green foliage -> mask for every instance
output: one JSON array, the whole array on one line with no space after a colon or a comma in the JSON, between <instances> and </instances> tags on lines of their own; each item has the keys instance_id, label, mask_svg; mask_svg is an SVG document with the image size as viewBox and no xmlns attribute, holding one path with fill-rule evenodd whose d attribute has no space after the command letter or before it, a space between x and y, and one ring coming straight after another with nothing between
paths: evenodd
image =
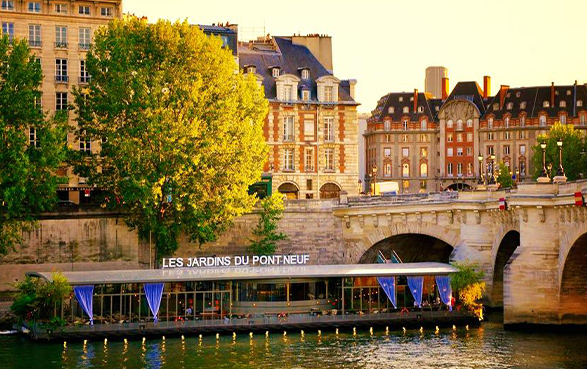
<instances>
[{"instance_id":1,"label":"green foliage","mask_svg":"<svg viewBox=\"0 0 587 369\"><path fill-rule=\"evenodd\" d=\"M574 125L563 125L557 123L550 128L550 130L547 135L539 135L537 138L537 144L532 147L533 151L532 160L534 171L533 175L535 179L541 176L543 168L543 154L539 144L546 141L546 165L552 164L552 169L551 178L556 175L557 170L559 166L559 150L557 144L557 139L562 139L563 143L563 166L565 174L569 181L587 177L587 156L583 154L587 148L587 143L583 134L579 131L574 129Z\"/></svg>"},{"instance_id":2,"label":"green foliage","mask_svg":"<svg viewBox=\"0 0 587 369\"><path fill-rule=\"evenodd\" d=\"M31 53L26 40L15 40L11 45L6 35L0 39L0 256L14 249L14 245L21 242L23 232L35 225L35 220L40 212L51 209L56 204L56 189L60 179L55 173L65 159L66 143L63 139L67 131L67 120L48 116L35 104L41 97L42 74L40 65ZM29 145L29 131L33 127L36 131L36 145Z\"/></svg>"},{"instance_id":3,"label":"green foliage","mask_svg":"<svg viewBox=\"0 0 587 369\"><path fill-rule=\"evenodd\" d=\"M17 290L14 301L10 309L19 319L28 320L48 319L55 318L55 309L64 299L70 296L72 289L65 276L60 273L55 272L51 282L47 282L39 278L35 278L28 276L22 281L15 284Z\"/></svg>"},{"instance_id":4,"label":"green foliage","mask_svg":"<svg viewBox=\"0 0 587 369\"><path fill-rule=\"evenodd\" d=\"M499 163L499 172L497 178L497 182L500 186L502 188L508 188L512 187L514 183L508 167L502 162L503 163Z\"/></svg>"},{"instance_id":5,"label":"green foliage","mask_svg":"<svg viewBox=\"0 0 587 369\"><path fill-rule=\"evenodd\" d=\"M261 255L267 255L275 253L277 244L277 241L285 240L287 239L287 235L278 231L278 222L281 218L284 209L282 193L274 193L273 195L260 201L261 211L258 224L253 231L254 239L250 240L251 244L247 248L250 253Z\"/></svg>"},{"instance_id":6,"label":"green foliage","mask_svg":"<svg viewBox=\"0 0 587 369\"><path fill-rule=\"evenodd\" d=\"M459 270L455 273L451 274L451 285L452 289L456 291L463 289L476 283L482 282L485 274L482 270L479 270L480 266L476 263L468 262L454 262L450 264Z\"/></svg>"},{"instance_id":7,"label":"green foliage","mask_svg":"<svg viewBox=\"0 0 587 369\"><path fill-rule=\"evenodd\" d=\"M179 234L186 234L191 241L202 243L213 240L235 217L251 210L256 199L248 193L248 186L259 180L268 151L261 131L268 107L263 92L253 77L238 73L232 54L221 46L221 39L207 36L199 29L185 22L172 24L164 20L152 25L134 18L125 20L116 20L95 32L93 49L87 54L87 67L92 79L88 87L74 92L78 124L77 137L101 142L100 152L89 156L79 152L70 158L76 172L110 194L105 200L105 206L122 210L126 215L125 221L131 228L137 228L141 237L148 238L150 233L158 251L157 259L172 254L177 248Z\"/></svg>"}]
</instances>

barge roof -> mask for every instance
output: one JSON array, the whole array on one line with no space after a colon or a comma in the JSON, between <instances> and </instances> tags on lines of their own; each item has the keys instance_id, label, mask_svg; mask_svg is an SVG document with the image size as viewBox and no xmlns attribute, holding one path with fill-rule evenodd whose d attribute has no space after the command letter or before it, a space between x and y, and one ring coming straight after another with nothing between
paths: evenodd
<instances>
[{"instance_id":1,"label":"barge roof","mask_svg":"<svg viewBox=\"0 0 587 369\"><path fill-rule=\"evenodd\" d=\"M232 280L263 280L272 279L358 277L404 276L427 275L445 275L456 272L456 268L448 264L435 262L422 262L418 263L352 264L326 265L302 265L294 266L288 265L245 267L217 267L150 269L97 271L84 271L62 272L71 285L143 283L178 282ZM25 274L52 281L52 272L28 272Z\"/></svg>"}]
</instances>

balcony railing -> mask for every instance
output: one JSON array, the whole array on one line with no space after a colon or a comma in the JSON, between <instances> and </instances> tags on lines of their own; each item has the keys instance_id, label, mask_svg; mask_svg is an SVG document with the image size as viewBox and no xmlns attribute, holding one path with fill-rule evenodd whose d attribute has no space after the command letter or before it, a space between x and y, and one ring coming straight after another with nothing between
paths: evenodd
<instances>
[{"instance_id":1,"label":"balcony railing","mask_svg":"<svg viewBox=\"0 0 587 369\"><path fill-rule=\"evenodd\" d=\"M42 44L41 40L29 40L29 46L32 47L41 47L42 45Z\"/></svg>"},{"instance_id":2,"label":"balcony railing","mask_svg":"<svg viewBox=\"0 0 587 369\"><path fill-rule=\"evenodd\" d=\"M69 76L67 75L56 75L55 78L55 82L58 83L68 83L69 81Z\"/></svg>"},{"instance_id":3,"label":"balcony railing","mask_svg":"<svg viewBox=\"0 0 587 369\"><path fill-rule=\"evenodd\" d=\"M66 42L55 42L55 48L66 49L68 48L68 43Z\"/></svg>"},{"instance_id":4,"label":"balcony railing","mask_svg":"<svg viewBox=\"0 0 587 369\"><path fill-rule=\"evenodd\" d=\"M78 45L80 50L89 50L91 46L91 44L89 43L79 43Z\"/></svg>"},{"instance_id":5,"label":"balcony railing","mask_svg":"<svg viewBox=\"0 0 587 369\"><path fill-rule=\"evenodd\" d=\"M86 84L90 82L91 80L91 76L87 75L89 76L81 76L78 78L78 82L81 84Z\"/></svg>"}]
</instances>

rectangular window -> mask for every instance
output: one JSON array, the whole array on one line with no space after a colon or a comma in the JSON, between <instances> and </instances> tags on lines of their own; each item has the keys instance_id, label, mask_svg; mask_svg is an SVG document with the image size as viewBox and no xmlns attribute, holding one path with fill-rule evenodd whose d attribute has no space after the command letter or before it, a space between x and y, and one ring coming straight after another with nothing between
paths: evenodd
<instances>
[{"instance_id":1,"label":"rectangular window","mask_svg":"<svg viewBox=\"0 0 587 369\"><path fill-rule=\"evenodd\" d=\"M509 140L510 138L510 133L512 132L504 132L504 138L505 140Z\"/></svg>"},{"instance_id":2,"label":"rectangular window","mask_svg":"<svg viewBox=\"0 0 587 369\"><path fill-rule=\"evenodd\" d=\"M58 48L67 48L67 27L63 26L56 26L55 31L56 29L55 47Z\"/></svg>"},{"instance_id":3,"label":"rectangular window","mask_svg":"<svg viewBox=\"0 0 587 369\"><path fill-rule=\"evenodd\" d=\"M587 119L585 114L582 114L580 117L580 124L584 125L586 123Z\"/></svg>"},{"instance_id":4,"label":"rectangular window","mask_svg":"<svg viewBox=\"0 0 587 369\"><path fill-rule=\"evenodd\" d=\"M303 90L302 93L302 97L303 101L309 101L310 99L310 91L306 90Z\"/></svg>"},{"instance_id":5,"label":"rectangular window","mask_svg":"<svg viewBox=\"0 0 587 369\"><path fill-rule=\"evenodd\" d=\"M505 145L504 148L503 153L504 151L504 155L509 155L510 153L510 147L509 145Z\"/></svg>"},{"instance_id":6,"label":"rectangular window","mask_svg":"<svg viewBox=\"0 0 587 369\"><path fill-rule=\"evenodd\" d=\"M391 148L384 148L384 156L387 157L391 157Z\"/></svg>"},{"instance_id":7,"label":"rectangular window","mask_svg":"<svg viewBox=\"0 0 587 369\"><path fill-rule=\"evenodd\" d=\"M9 1L3 0L2 3L2 10L14 10L14 1L12 0L7 0Z\"/></svg>"},{"instance_id":8,"label":"rectangular window","mask_svg":"<svg viewBox=\"0 0 587 369\"><path fill-rule=\"evenodd\" d=\"M67 59L56 59L55 68L55 81L58 82L68 82L68 80Z\"/></svg>"},{"instance_id":9,"label":"rectangular window","mask_svg":"<svg viewBox=\"0 0 587 369\"><path fill-rule=\"evenodd\" d=\"M420 149L420 157L423 158L427 158L427 148L423 147L421 148Z\"/></svg>"},{"instance_id":10,"label":"rectangular window","mask_svg":"<svg viewBox=\"0 0 587 369\"><path fill-rule=\"evenodd\" d=\"M447 142L453 142L453 137L452 133L448 133L447 136Z\"/></svg>"},{"instance_id":11,"label":"rectangular window","mask_svg":"<svg viewBox=\"0 0 587 369\"><path fill-rule=\"evenodd\" d=\"M82 83L89 83L90 81L90 76L87 70L86 60L80 60L80 78L79 82Z\"/></svg>"},{"instance_id":12,"label":"rectangular window","mask_svg":"<svg viewBox=\"0 0 587 369\"><path fill-rule=\"evenodd\" d=\"M457 156L461 156L462 158L463 154L463 148L457 148Z\"/></svg>"},{"instance_id":13,"label":"rectangular window","mask_svg":"<svg viewBox=\"0 0 587 369\"><path fill-rule=\"evenodd\" d=\"M304 166L306 171L313 171L314 169L314 149L312 148L306 148L305 151L305 166Z\"/></svg>"},{"instance_id":14,"label":"rectangular window","mask_svg":"<svg viewBox=\"0 0 587 369\"><path fill-rule=\"evenodd\" d=\"M463 165L462 163L458 163L457 166L457 176L462 176L463 174Z\"/></svg>"},{"instance_id":15,"label":"rectangular window","mask_svg":"<svg viewBox=\"0 0 587 369\"><path fill-rule=\"evenodd\" d=\"M391 122L389 121L384 121L384 130L387 131L391 130Z\"/></svg>"},{"instance_id":16,"label":"rectangular window","mask_svg":"<svg viewBox=\"0 0 587 369\"><path fill-rule=\"evenodd\" d=\"M519 134L519 138L521 139L525 139L526 137L526 132L524 131L520 131Z\"/></svg>"},{"instance_id":17,"label":"rectangular window","mask_svg":"<svg viewBox=\"0 0 587 369\"><path fill-rule=\"evenodd\" d=\"M402 156L404 157L408 157L409 155L409 148L405 147L403 148L402 149Z\"/></svg>"},{"instance_id":18,"label":"rectangular window","mask_svg":"<svg viewBox=\"0 0 587 369\"><path fill-rule=\"evenodd\" d=\"M8 22L2 22L2 35L4 36L8 36L9 42L13 42L14 38L14 23Z\"/></svg>"},{"instance_id":19,"label":"rectangular window","mask_svg":"<svg viewBox=\"0 0 587 369\"><path fill-rule=\"evenodd\" d=\"M294 117L292 116L286 116L285 118L284 116L283 131L283 141L294 141Z\"/></svg>"},{"instance_id":20,"label":"rectangular window","mask_svg":"<svg viewBox=\"0 0 587 369\"><path fill-rule=\"evenodd\" d=\"M409 120L405 119L403 120L402 121L402 129L404 130L408 130L408 121Z\"/></svg>"},{"instance_id":21,"label":"rectangular window","mask_svg":"<svg viewBox=\"0 0 587 369\"><path fill-rule=\"evenodd\" d=\"M334 118L332 117L325 117L324 120L324 141L330 142L334 141Z\"/></svg>"},{"instance_id":22,"label":"rectangular window","mask_svg":"<svg viewBox=\"0 0 587 369\"><path fill-rule=\"evenodd\" d=\"M453 155L453 148L447 148L447 155L448 157L452 157Z\"/></svg>"},{"instance_id":23,"label":"rectangular window","mask_svg":"<svg viewBox=\"0 0 587 369\"><path fill-rule=\"evenodd\" d=\"M325 151L325 170L330 170L330 171L334 170L334 150L331 148L326 148Z\"/></svg>"},{"instance_id":24,"label":"rectangular window","mask_svg":"<svg viewBox=\"0 0 587 369\"><path fill-rule=\"evenodd\" d=\"M293 100L292 95L293 86L291 85L284 85L284 101L291 101Z\"/></svg>"},{"instance_id":25,"label":"rectangular window","mask_svg":"<svg viewBox=\"0 0 587 369\"><path fill-rule=\"evenodd\" d=\"M473 134L471 133L467 133L467 142L472 142L473 140Z\"/></svg>"},{"instance_id":26,"label":"rectangular window","mask_svg":"<svg viewBox=\"0 0 587 369\"><path fill-rule=\"evenodd\" d=\"M492 155L494 154L494 150L493 146L487 146L487 155Z\"/></svg>"},{"instance_id":27,"label":"rectangular window","mask_svg":"<svg viewBox=\"0 0 587 369\"><path fill-rule=\"evenodd\" d=\"M467 156L472 156L472 153L473 151L471 147L467 147L466 154L467 152Z\"/></svg>"},{"instance_id":28,"label":"rectangular window","mask_svg":"<svg viewBox=\"0 0 587 369\"><path fill-rule=\"evenodd\" d=\"M41 25L37 24L30 24L29 27L29 45L32 47L40 47L41 45Z\"/></svg>"},{"instance_id":29,"label":"rectangular window","mask_svg":"<svg viewBox=\"0 0 587 369\"><path fill-rule=\"evenodd\" d=\"M55 4L55 12L61 14L67 14L68 12L67 8L68 8L67 4Z\"/></svg>"},{"instance_id":30,"label":"rectangular window","mask_svg":"<svg viewBox=\"0 0 587 369\"><path fill-rule=\"evenodd\" d=\"M421 134L420 137L420 142L424 143L427 142L428 142L427 137L427 135L425 134Z\"/></svg>"},{"instance_id":31,"label":"rectangular window","mask_svg":"<svg viewBox=\"0 0 587 369\"><path fill-rule=\"evenodd\" d=\"M314 120L304 120L304 139L307 140L314 140L315 138L315 125Z\"/></svg>"},{"instance_id":32,"label":"rectangular window","mask_svg":"<svg viewBox=\"0 0 587 369\"><path fill-rule=\"evenodd\" d=\"M39 13L41 12L41 3L39 2L28 2L28 8L27 6L28 12Z\"/></svg>"},{"instance_id":33,"label":"rectangular window","mask_svg":"<svg viewBox=\"0 0 587 369\"><path fill-rule=\"evenodd\" d=\"M89 155L89 153L90 155L92 150L91 147L91 140L82 138L80 138L79 143L79 150Z\"/></svg>"},{"instance_id":34,"label":"rectangular window","mask_svg":"<svg viewBox=\"0 0 587 369\"><path fill-rule=\"evenodd\" d=\"M333 86L325 86L324 89L324 101L327 102L332 102L333 100Z\"/></svg>"},{"instance_id":35,"label":"rectangular window","mask_svg":"<svg viewBox=\"0 0 587 369\"><path fill-rule=\"evenodd\" d=\"M101 16L106 17L112 17L113 15L113 8L111 7L102 7L101 10Z\"/></svg>"},{"instance_id":36,"label":"rectangular window","mask_svg":"<svg viewBox=\"0 0 587 369\"><path fill-rule=\"evenodd\" d=\"M463 137L462 133L458 133L457 136L457 142L463 142Z\"/></svg>"},{"instance_id":37,"label":"rectangular window","mask_svg":"<svg viewBox=\"0 0 587 369\"><path fill-rule=\"evenodd\" d=\"M57 92L56 95L56 110L61 111L67 110L68 100L68 93L66 92Z\"/></svg>"},{"instance_id":38,"label":"rectangular window","mask_svg":"<svg viewBox=\"0 0 587 369\"><path fill-rule=\"evenodd\" d=\"M494 140L494 132L488 132L487 137L488 140Z\"/></svg>"},{"instance_id":39,"label":"rectangular window","mask_svg":"<svg viewBox=\"0 0 587 369\"><path fill-rule=\"evenodd\" d=\"M79 14L82 15L90 15L90 6L86 5L79 5L78 10Z\"/></svg>"},{"instance_id":40,"label":"rectangular window","mask_svg":"<svg viewBox=\"0 0 587 369\"><path fill-rule=\"evenodd\" d=\"M284 149L284 170L288 170L293 171L294 169L294 149Z\"/></svg>"},{"instance_id":41,"label":"rectangular window","mask_svg":"<svg viewBox=\"0 0 587 369\"><path fill-rule=\"evenodd\" d=\"M453 165L452 163L448 163L447 166L447 176L452 177L453 175Z\"/></svg>"},{"instance_id":42,"label":"rectangular window","mask_svg":"<svg viewBox=\"0 0 587 369\"><path fill-rule=\"evenodd\" d=\"M91 29L87 27L82 27L80 28L79 29L79 48L83 50L87 50L90 48L91 44Z\"/></svg>"},{"instance_id":43,"label":"rectangular window","mask_svg":"<svg viewBox=\"0 0 587 369\"><path fill-rule=\"evenodd\" d=\"M35 128L31 127L29 129L29 145L33 147L38 147L37 137L37 133Z\"/></svg>"},{"instance_id":44,"label":"rectangular window","mask_svg":"<svg viewBox=\"0 0 587 369\"><path fill-rule=\"evenodd\" d=\"M386 142L392 142L391 135L387 134L386 137Z\"/></svg>"}]
</instances>

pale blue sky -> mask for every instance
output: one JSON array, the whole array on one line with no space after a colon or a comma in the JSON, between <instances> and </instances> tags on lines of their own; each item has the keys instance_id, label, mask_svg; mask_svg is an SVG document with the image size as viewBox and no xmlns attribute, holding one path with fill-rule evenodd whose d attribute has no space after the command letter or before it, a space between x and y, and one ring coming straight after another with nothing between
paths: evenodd
<instances>
[{"instance_id":1,"label":"pale blue sky","mask_svg":"<svg viewBox=\"0 0 587 369\"><path fill-rule=\"evenodd\" d=\"M169 20L186 19L191 23L208 24L228 21L238 24L243 33L261 35L264 29L273 35L320 33L332 36L334 74L341 79L354 78L358 80L356 100L363 104L358 110L366 112L371 111L380 97L390 91L412 91L416 88L423 92L425 67L432 65L442 65L448 68L451 88L459 81L475 80L482 86L482 75L492 76L492 94L496 92L501 84L516 86L546 85L553 81L557 84L587 83L587 0L497 0L489 1L467 0L389 0L385 1L311 0L283 1L225 0L221 1L151 0L123 0L124 11L149 17L150 22L162 17Z\"/></svg>"}]
</instances>

